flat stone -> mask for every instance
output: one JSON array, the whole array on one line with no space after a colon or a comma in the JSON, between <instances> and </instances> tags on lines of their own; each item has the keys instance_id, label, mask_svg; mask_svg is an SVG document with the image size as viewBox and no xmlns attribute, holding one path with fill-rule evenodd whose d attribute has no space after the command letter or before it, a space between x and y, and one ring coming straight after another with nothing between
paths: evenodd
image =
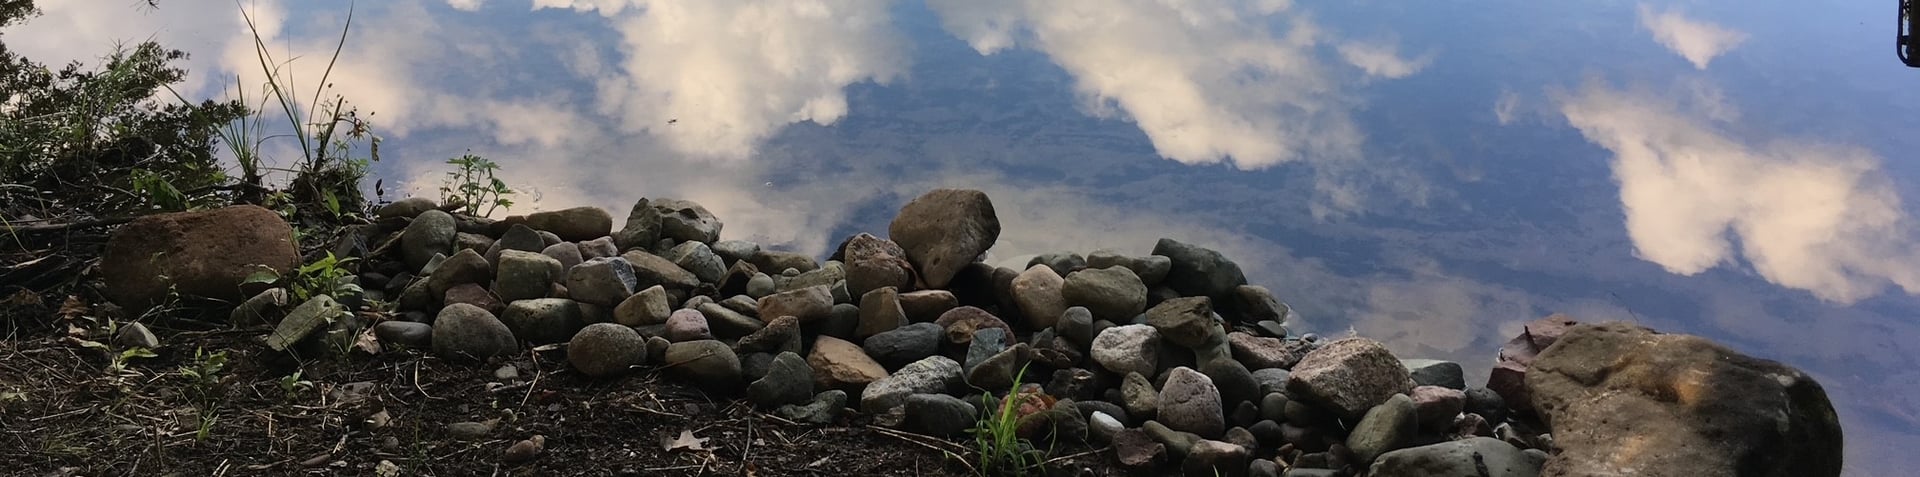
<instances>
[{"instance_id":1,"label":"flat stone","mask_svg":"<svg viewBox=\"0 0 1920 477\"><path fill-rule=\"evenodd\" d=\"M758 300L761 316L770 318L782 316L795 316L803 325L817 322L832 316L834 303L829 286L812 286L769 295Z\"/></svg>"},{"instance_id":2,"label":"flat stone","mask_svg":"<svg viewBox=\"0 0 1920 477\"><path fill-rule=\"evenodd\" d=\"M1132 271L1124 267L1116 266L1102 269L1087 268L1067 275L1059 292L1068 306L1083 306L1089 309L1096 318L1111 320L1128 320L1145 310L1148 289Z\"/></svg>"},{"instance_id":3,"label":"flat stone","mask_svg":"<svg viewBox=\"0 0 1920 477\"><path fill-rule=\"evenodd\" d=\"M564 268L570 269L582 263L586 260L580 250L576 243L568 242L563 242L547 246L540 251L540 253L558 260Z\"/></svg>"},{"instance_id":4,"label":"flat stone","mask_svg":"<svg viewBox=\"0 0 1920 477\"><path fill-rule=\"evenodd\" d=\"M609 235L612 230L612 219L609 213L597 207L584 206L552 211L535 212L527 215L525 224L534 229L553 233L564 241L583 241Z\"/></svg>"},{"instance_id":5,"label":"flat stone","mask_svg":"<svg viewBox=\"0 0 1920 477\"><path fill-rule=\"evenodd\" d=\"M861 410L870 413L880 413L903 404L907 396L915 394L945 393L964 385L961 364L943 356L932 356L909 364L889 375L868 385L861 394Z\"/></svg>"},{"instance_id":6,"label":"flat stone","mask_svg":"<svg viewBox=\"0 0 1920 477\"><path fill-rule=\"evenodd\" d=\"M725 276L728 270L722 258L713 252L704 242L683 242L667 252L664 257L693 274L703 283L720 283Z\"/></svg>"},{"instance_id":7,"label":"flat stone","mask_svg":"<svg viewBox=\"0 0 1920 477\"><path fill-rule=\"evenodd\" d=\"M819 263L810 255L795 252L770 250L762 250L750 261L762 270L775 274L791 269L803 273L813 271L820 267Z\"/></svg>"},{"instance_id":8,"label":"flat stone","mask_svg":"<svg viewBox=\"0 0 1920 477\"><path fill-rule=\"evenodd\" d=\"M1096 250L1088 255L1086 266L1090 268L1107 268L1115 266L1122 266L1131 270L1149 287L1160 284L1165 278L1171 266L1171 260L1163 256L1151 255L1143 257L1128 257L1109 250Z\"/></svg>"},{"instance_id":9,"label":"flat stone","mask_svg":"<svg viewBox=\"0 0 1920 477\"><path fill-rule=\"evenodd\" d=\"M634 293L639 283L631 266L624 258L614 257L596 259L584 262L568 270L566 285L570 298L581 302L610 307L616 306Z\"/></svg>"},{"instance_id":10,"label":"flat stone","mask_svg":"<svg viewBox=\"0 0 1920 477\"><path fill-rule=\"evenodd\" d=\"M1244 333L1234 332L1227 335L1229 347L1233 357L1253 370L1274 368L1289 369L1314 348L1304 341L1265 337L1259 337Z\"/></svg>"},{"instance_id":11,"label":"flat stone","mask_svg":"<svg viewBox=\"0 0 1920 477\"><path fill-rule=\"evenodd\" d=\"M909 363L929 357L937 353L944 331L939 326L932 323L916 323L868 337L862 345L866 353L888 369L897 369Z\"/></svg>"},{"instance_id":12,"label":"flat stone","mask_svg":"<svg viewBox=\"0 0 1920 477\"><path fill-rule=\"evenodd\" d=\"M630 251L621 255L629 264L636 280L634 288L644 288L658 285L671 290L690 290L699 286L700 282L697 276L668 260L644 251Z\"/></svg>"},{"instance_id":13,"label":"flat stone","mask_svg":"<svg viewBox=\"0 0 1920 477\"><path fill-rule=\"evenodd\" d=\"M944 290L921 290L899 294L900 303L910 322L932 322L945 313L958 307L958 300L951 292Z\"/></svg>"},{"instance_id":14,"label":"flat stone","mask_svg":"<svg viewBox=\"0 0 1920 477\"><path fill-rule=\"evenodd\" d=\"M1058 275L1063 277L1069 274L1087 267L1086 259L1076 252L1052 252L1038 255L1028 261L1028 267L1039 265L1049 267Z\"/></svg>"},{"instance_id":15,"label":"flat stone","mask_svg":"<svg viewBox=\"0 0 1920 477\"><path fill-rule=\"evenodd\" d=\"M1466 396L1463 391L1439 386L1423 385L1414 387L1410 396L1415 407L1417 420L1421 429L1436 431L1447 429L1451 427L1455 419L1464 409Z\"/></svg>"},{"instance_id":16,"label":"flat stone","mask_svg":"<svg viewBox=\"0 0 1920 477\"><path fill-rule=\"evenodd\" d=\"M1146 467L1157 467L1166 460L1166 445L1156 441L1142 429L1125 429L1112 437L1112 445L1117 458L1123 465L1139 468Z\"/></svg>"},{"instance_id":17,"label":"flat stone","mask_svg":"<svg viewBox=\"0 0 1920 477\"><path fill-rule=\"evenodd\" d=\"M377 218L393 218L398 217L413 218L426 211L438 209L438 205L433 199L424 197L408 197L379 207L375 213Z\"/></svg>"},{"instance_id":18,"label":"flat stone","mask_svg":"<svg viewBox=\"0 0 1920 477\"><path fill-rule=\"evenodd\" d=\"M986 358L968 370L966 379L969 384L984 389L1007 389L1015 384L1015 376L1027 363L1030 352L1027 344L1021 343L1004 349Z\"/></svg>"},{"instance_id":19,"label":"flat stone","mask_svg":"<svg viewBox=\"0 0 1920 477\"><path fill-rule=\"evenodd\" d=\"M381 321L374 326L375 337L382 343L391 346L418 349L426 349L431 346L433 327L429 324L395 320Z\"/></svg>"},{"instance_id":20,"label":"flat stone","mask_svg":"<svg viewBox=\"0 0 1920 477\"><path fill-rule=\"evenodd\" d=\"M813 371L816 386L822 389L856 390L889 376L886 369L867 355L860 347L850 342L829 336L821 336L816 338L806 360Z\"/></svg>"},{"instance_id":21,"label":"flat stone","mask_svg":"<svg viewBox=\"0 0 1920 477\"><path fill-rule=\"evenodd\" d=\"M798 319L790 316L782 316L767 322L766 326L744 337L740 338L736 346L739 350L749 352L788 352L799 353L802 348L802 337Z\"/></svg>"},{"instance_id":22,"label":"flat stone","mask_svg":"<svg viewBox=\"0 0 1920 477\"><path fill-rule=\"evenodd\" d=\"M443 298L443 303L448 305L458 303L470 304L485 309L491 313L498 313L503 311L505 305L501 300L479 284L473 283L464 283L448 289Z\"/></svg>"},{"instance_id":23,"label":"flat stone","mask_svg":"<svg viewBox=\"0 0 1920 477\"><path fill-rule=\"evenodd\" d=\"M1256 285L1241 285L1234 288L1228 296L1226 309L1238 322L1249 323L1267 321L1285 324L1288 319L1291 311L1289 307L1275 298L1267 288Z\"/></svg>"},{"instance_id":24,"label":"flat stone","mask_svg":"<svg viewBox=\"0 0 1920 477\"><path fill-rule=\"evenodd\" d=\"M160 347L160 341L145 325L138 322L129 322L120 326L114 337L114 343L120 347L153 349Z\"/></svg>"},{"instance_id":25,"label":"flat stone","mask_svg":"<svg viewBox=\"0 0 1920 477\"><path fill-rule=\"evenodd\" d=\"M927 435L946 437L959 435L976 424L977 420L975 407L956 397L943 394L914 394L908 396L904 401L906 421L905 426L908 430Z\"/></svg>"},{"instance_id":26,"label":"flat stone","mask_svg":"<svg viewBox=\"0 0 1920 477\"><path fill-rule=\"evenodd\" d=\"M1185 297L1165 301L1147 311L1147 324L1158 330L1161 336L1169 342L1191 349L1199 348L1213 342L1215 335L1225 338L1225 333L1222 325L1214 321L1209 298L1204 297Z\"/></svg>"},{"instance_id":27,"label":"flat stone","mask_svg":"<svg viewBox=\"0 0 1920 477\"><path fill-rule=\"evenodd\" d=\"M1235 287L1246 284L1246 279L1238 265L1218 252L1207 248L1188 244L1167 238L1162 238L1156 244L1151 254L1168 257L1170 264L1165 283L1183 296L1194 297L1198 296L1225 298Z\"/></svg>"},{"instance_id":28,"label":"flat stone","mask_svg":"<svg viewBox=\"0 0 1920 477\"><path fill-rule=\"evenodd\" d=\"M1194 443L1182 465L1184 473L1189 476L1242 476L1248 468L1251 452L1246 448L1239 445L1213 440L1204 440Z\"/></svg>"},{"instance_id":29,"label":"flat stone","mask_svg":"<svg viewBox=\"0 0 1920 477\"><path fill-rule=\"evenodd\" d=\"M1415 477L1465 475L1492 477L1530 477L1541 475L1542 462L1527 455L1519 449L1497 439L1482 437L1474 437L1465 439L1397 450L1380 455L1369 468L1368 475L1375 477Z\"/></svg>"},{"instance_id":30,"label":"flat stone","mask_svg":"<svg viewBox=\"0 0 1920 477\"><path fill-rule=\"evenodd\" d=\"M1463 367L1456 362L1426 359L1403 359L1401 362L1417 385L1424 385L1440 386L1456 390L1466 390L1466 385Z\"/></svg>"},{"instance_id":31,"label":"flat stone","mask_svg":"<svg viewBox=\"0 0 1920 477\"><path fill-rule=\"evenodd\" d=\"M848 396L845 391L837 390L828 390L815 395L812 401L804 405L786 405L776 409L774 414L779 417L797 422L811 424L831 424L836 421L847 406Z\"/></svg>"}]
</instances>

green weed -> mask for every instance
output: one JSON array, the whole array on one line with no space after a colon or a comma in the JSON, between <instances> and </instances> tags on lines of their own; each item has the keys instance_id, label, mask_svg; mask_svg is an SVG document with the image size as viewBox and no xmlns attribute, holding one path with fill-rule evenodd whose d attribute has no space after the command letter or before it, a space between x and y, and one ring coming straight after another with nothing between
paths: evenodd
<instances>
[{"instance_id":1,"label":"green weed","mask_svg":"<svg viewBox=\"0 0 1920 477\"><path fill-rule=\"evenodd\" d=\"M505 182L494 176L499 167L494 161L478 155L466 154L460 157L448 159L447 163L457 168L448 173L440 189L442 203L460 204L465 214L475 216L489 216L499 208L510 208L513 203L508 197L515 193ZM480 210L484 205L485 211Z\"/></svg>"},{"instance_id":2,"label":"green weed","mask_svg":"<svg viewBox=\"0 0 1920 477\"><path fill-rule=\"evenodd\" d=\"M977 459L974 471L980 475L1004 476L1008 475L1021 476L1040 470L1046 452L1035 449L1030 441L1017 436L1018 415L1016 411L1022 399L1019 392L1020 384L1027 369L1023 367L1015 376L1013 385L996 409L982 417L975 427L966 431L974 436ZM985 396L982 401L991 405L990 396Z\"/></svg>"}]
</instances>

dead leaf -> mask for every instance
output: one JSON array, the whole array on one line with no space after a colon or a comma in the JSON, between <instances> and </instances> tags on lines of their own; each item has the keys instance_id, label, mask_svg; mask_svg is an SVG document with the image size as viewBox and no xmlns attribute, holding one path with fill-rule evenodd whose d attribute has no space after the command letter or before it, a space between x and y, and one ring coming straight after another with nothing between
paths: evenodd
<instances>
[{"instance_id":1,"label":"dead leaf","mask_svg":"<svg viewBox=\"0 0 1920 477\"><path fill-rule=\"evenodd\" d=\"M358 350L368 355L378 355L382 350L382 346L374 332L373 327L367 327L360 332L356 338L354 346Z\"/></svg>"},{"instance_id":2,"label":"dead leaf","mask_svg":"<svg viewBox=\"0 0 1920 477\"><path fill-rule=\"evenodd\" d=\"M56 313L61 317L68 320L74 320L85 316L91 311L91 307L77 296L68 295Z\"/></svg>"},{"instance_id":3,"label":"dead leaf","mask_svg":"<svg viewBox=\"0 0 1920 477\"><path fill-rule=\"evenodd\" d=\"M669 451L687 450L688 451L709 451L703 444L708 439L695 437L691 430L683 430L677 438L663 438L662 443L664 450Z\"/></svg>"},{"instance_id":4,"label":"dead leaf","mask_svg":"<svg viewBox=\"0 0 1920 477\"><path fill-rule=\"evenodd\" d=\"M36 306L42 305L44 302L40 295L29 290L22 288L7 298L4 303L8 305L21 307Z\"/></svg>"}]
</instances>

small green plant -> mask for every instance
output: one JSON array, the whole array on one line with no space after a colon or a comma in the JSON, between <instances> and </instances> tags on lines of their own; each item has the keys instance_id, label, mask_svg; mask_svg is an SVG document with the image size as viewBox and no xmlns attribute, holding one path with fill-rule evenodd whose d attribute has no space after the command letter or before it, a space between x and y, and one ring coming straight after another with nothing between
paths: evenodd
<instances>
[{"instance_id":1,"label":"small green plant","mask_svg":"<svg viewBox=\"0 0 1920 477\"><path fill-rule=\"evenodd\" d=\"M350 257L341 259L329 253L325 257L297 268L292 277L285 277L277 270L260 264L242 283L247 284L278 284L285 279L295 301L303 303L318 295L327 295L340 299L349 296L356 296L364 293L364 289L354 279L354 272L346 267L357 259Z\"/></svg>"},{"instance_id":2,"label":"small green plant","mask_svg":"<svg viewBox=\"0 0 1920 477\"><path fill-rule=\"evenodd\" d=\"M203 441L210 437L213 425L217 422L225 377L225 365L228 357L224 351L208 353L204 348L196 348L195 354L191 362L182 365L179 370L179 374L187 379L185 393L197 404L196 414L199 424L195 440Z\"/></svg>"},{"instance_id":3,"label":"small green plant","mask_svg":"<svg viewBox=\"0 0 1920 477\"><path fill-rule=\"evenodd\" d=\"M109 374L116 376L121 376L125 374L128 366L134 359L153 358L158 356L155 352L143 347L133 347L122 350L120 353L113 355L108 367Z\"/></svg>"},{"instance_id":4,"label":"small green plant","mask_svg":"<svg viewBox=\"0 0 1920 477\"><path fill-rule=\"evenodd\" d=\"M1032 443L1017 435L1018 415L1016 411L1022 398L1019 390L1021 381L1027 369L1023 366L1015 377L1013 386L1001 401L998 407L978 421L975 427L966 431L974 436L977 463L973 470L980 475L1004 476L1009 475L1021 476L1038 470L1044 461L1045 453L1033 447ZM985 396L982 401L991 407L990 396Z\"/></svg>"},{"instance_id":5,"label":"small green plant","mask_svg":"<svg viewBox=\"0 0 1920 477\"><path fill-rule=\"evenodd\" d=\"M314 388L314 384L311 381L302 379L302 371L296 370L295 372L283 377L278 380L278 387L282 391L283 399L290 401L294 401L301 395Z\"/></svg>"},{"instance_id":6,"label":"small green plant","mask_svg":"<svg viewBox=\"0 0 1920 477\"><path fill-rule=\"evenodd\" d=\"M489 216L498 209L503 207L510 208L513 203L508 197L516 193L495 175L499 165L484 157L468 153L460 157L448 159L447 164L457 167L454 171L449 171L440 189L442 203L460 204L465 215Z\"/></svg>"}]
</instances>

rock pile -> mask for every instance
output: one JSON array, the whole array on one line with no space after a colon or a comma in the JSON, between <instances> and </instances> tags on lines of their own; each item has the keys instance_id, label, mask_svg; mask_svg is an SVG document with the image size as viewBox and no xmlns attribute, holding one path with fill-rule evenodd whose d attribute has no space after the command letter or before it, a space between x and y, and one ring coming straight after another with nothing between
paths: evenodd
<instances>
[{"instance_id":1,"label":"rock pile","mask_svg":"<svg viewBox=\"0 0 1920 477\"><path fill-rule=\"evenodd\" d=\"M578 208L495 221L452 215L412 200L388 206L366 235L386 238L360 281L375 298L393 297L404 319L377 323L374 334L386 345L425 348L448 360L480 360L515 353L524 346L565 342L568 362L583 375L610 379L638 366L655 367L717 393L735 393L785 419L832 424L855 410L887 425L930 435L958 436L1005 400L1014 400L1020 437L1109 446L1122 464L1195 475L1313 476L1542 475L1655 474L1754 475L1838 475L1839 428L1818 384L1791 368L1738 355L1708 342L1616 324L1578 325L1560 316L1533 323L1503 351L1490 388L1468 387L1459 363L1398 358L1379 342L1359 337L1324 339L1288 329L1291 310L1264 287L1248 284L1239 266L1214 249L1162 238L1145 257L1102 251L1041 255L1020 271L980 262L1001 231L991 200L978 191L941 189L906 203L883 238L864 233L848 238L827 262L721 237L722 222L696 203L642 198L618 230L605 210ZM1631 455L1607 451L1625 437L1651 449Z\"/></svg>"}]
</instances>

